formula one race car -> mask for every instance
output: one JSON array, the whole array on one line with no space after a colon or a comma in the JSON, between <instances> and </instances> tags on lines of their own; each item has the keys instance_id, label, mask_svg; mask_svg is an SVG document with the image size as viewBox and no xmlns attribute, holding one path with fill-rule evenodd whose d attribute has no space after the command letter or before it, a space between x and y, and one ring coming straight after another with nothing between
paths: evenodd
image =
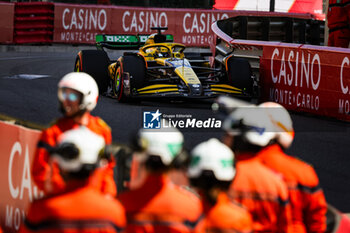
<instances>
[{"instance_id":1,"label":"formula one race car","mask_svg":"<svg viewBox=\"0 0 350 233\"><path fill-rule=\"evenodd\" d=\"M85 72L93 76L98 84L100 93L116 98L122 102L137 98L156 97L161 97L206 98L213 97L223 94L240 97L251 98L257 95L258 84L256 78L252 73L250 65L247 60L230 55L224 58L221 63L215 62L211 63L205 57L211 55L207 53L184 53L185 48L184 44L174 43L172 35L165 35L160 32L167 29L158 27L151 29L159 31L149 36L145 35L96 35L96 42L97 50L83 50L78 53L75 63L75 71ZM137 48L139 52L126 52L116 60L110 60L105 49L124 49Z\"/></svg>"}]
</instances>

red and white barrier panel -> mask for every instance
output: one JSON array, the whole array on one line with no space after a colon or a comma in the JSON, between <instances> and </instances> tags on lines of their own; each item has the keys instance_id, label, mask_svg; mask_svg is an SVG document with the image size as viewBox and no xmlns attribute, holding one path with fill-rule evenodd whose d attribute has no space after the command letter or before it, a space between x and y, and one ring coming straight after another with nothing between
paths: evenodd
<instances>
[{"instance_id":1,"label":"red and white barrier panel","mask_svg":"<svg viewBox=\"0 0 350 233\"><path fill-rule=\"evenodd\" d=\"M260 42L258 43L263 46L263 54L260 61L260 74L262 85L263 99L277 102L283 105L288 109L301 112L306 112L329 117L334 117L338 119L349 121L350 117L350 49L304 45Z\"/></svg>"},{"instance_id":2,"label":"red and white barrier panel","mask_svg":"<svg viewBox=\"0 0 350 233\"><path fill-rule=\"evenodd\" d=\"M0 35L0 43L52 43L85 44L94 44L96 34L150 34L154 32L149 29L152 27L169 27L168 33L174 35L174 40L187 46L208 47L214 36L211 30L211 24L218 20L225 19L236 16L274 16L310 19L314 16L307 14L282 13L255 11L207 10L160 8L153 8L131 7L96 5L79 5L55 3L32 2L28 3L0 3L0 25L2 32Z\"/></svg>"},{"instance_id":3,"label":"red and white barrier panel","mask_svg":"<svg viewBox=\"0 0 350 233\"><path fill-rule=\"evenodd\" d=\"M0 26L1 30L0 37L0 43L12 43L13 41L14 21L14 12L15 4L11 3L0 3Z\"/></svg>"},{"instance_id":4,"label":"red and white barrier panel","mask_svg":"<svg viewBox=\"0 0 350 233\"><path fill-rule=\"evenodd\" d=\"M0 224L4 232L17 232L25 216L28 205L32 200L40 195L37 188L32 181L30 169L34 152L40 136L40 131L34 130L0 121L0 178L0 186L2 189L0 193Z\"/></svg>"},{"instance_id":5,"label":"red and white barrier panel","mask_svg":"<svg viewBox=\"0 0 350 233\"><path fill-rule=\"evenodd\" d=\"M275 11L282 12L306 13L314 14L318 18L316 19L324 20L326 15L322 13L323 0L290 0L288 1L276 1L275 8L274 6ZM270 11L270 4L265 1L251 0L233 0L229 1L225 0L216 0L214 7L215 9L232 10L249 10Z\"/></svg>"},{"instance_id":6,"label":"red and white barrier panel","mask_svg":"<svg viewBox=\"0 0 350 233\"><path fill-rule=\"evenodd\" d=\"M285 43L234 39L228 35L218 27L217 23L213 23L212 29L221 39L234 48L249 50L256 50L261 54L259 67L262 96L261 100L266 101L273 101L281 104L288 109L300 112L307 112L323 116L332 117L343 120L350 121L350 49L346 48L341 48Z\"/></svg>"},{"instance_id":7,"label":"red and white barrier panel","mask_svg":"<svg viewBox=\"0 0 350 233\"><path fill-rule=\"evenodd\" d=\"M174 41L180 43L190 46L208 47L213 38L214 34L211 30L211 24L218 20L240 15L263 16L281 16L311 19L311 15L307 14L279 13L248 11L201 10L187 9L155 8L127 7L88 5L76 5L55 3L54 43L92 44L95 43L95 38L96 34L150 34L156 32L149 29L152 27L168 27L167 33L174 35Z\"/></svg>"}]
</instances>

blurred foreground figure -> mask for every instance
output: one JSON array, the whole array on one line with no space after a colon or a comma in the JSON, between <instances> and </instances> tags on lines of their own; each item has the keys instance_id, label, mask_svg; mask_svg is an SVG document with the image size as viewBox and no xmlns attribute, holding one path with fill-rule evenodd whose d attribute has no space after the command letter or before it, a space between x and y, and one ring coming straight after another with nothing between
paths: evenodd
<instances>
[{"instance_id":1,"label":"blurred foreground figure","mask_svg":"<svg viewBox=\"0 0 350 233\"><path fill-rule=\"evenodd\" d=\"M65 131L83 126L87 127L92 131L104 138L106 144L111 144L112 140L111 131L109 127L101 118L93 116L90 113L96 106L98 98L98 87L94 79L89 75L85 73L72 72L63 77L58 84L58 98L63 116L56 121L54 125L44 130L43 130L33 162L32 167L32 176L37 186L47 194L63 191L65 185L55 163L51 165L48 163L49 159L49 153L50 147L55 147L58 139ZM115 165L115 161L112 157L107 164L95 170L95 174L91 177L91 181L96 188L106 195L116 196L116 186L113 177L113 169Z\"/></svg>"},{"instance_id":2,"label":"blurred foreground figure","mask_svg":"<svg viewBox=\"0 0 350 233\"><path fill-rule=\"evenodd\" d=\"M118 201L102 194L101 192L91 185L89 179L91 175L98 166L100 162L100 158L103 154L105 145L104 138L94 133L85 127L80 128L67 131L59 137L57 147L53 149L50 159L55 161L62 177L66 185L65 190L48 196L42 199L34 201L30 206L24 225L22 224L20 232L59 232L63 233L67 232L121 232L125 227L126 221L124 209Z\"/></svg>"},{"instance_id":3,"label":"blurred foreground figure","mask_svg":"<svg viewBox=\"0 0 350 233\"><path fill-rule=\"evenodd\" d=\"M288 195L288 191L286 185L280 177L270 169L263 165L259 158L259 154L270 142L276 136L272 129L272 125L267 115L262 109L255 106L241 107L233 111L226 119L222 125L226 133L223 140L234 152L236 160L236 175L229 192L230 196L236 201L244 205L249 211L253 219L253 228L254 232L290 232L291 216L291 210Z\"/></svg>"},{"instance_id":4,"label":"blurred foreground figure","mask_svg":"<svg viewBox=\"0 0 350 233\"><path fill-rule=\"evenodd\" d=\"M252 232L252 220L248 211L241 206L231 201L227 195L227 192L236 173L234 166L234 156L230 148L229 148L216 139L213 138L198 145L194 148L191 154L191 162L188 171L188 175L192 186L197 189L202 199L202 204L205 216L205 217L198 225L197 232L217 233L224 232Z\"/></svg>"},{"instance_id":5,"label":"blurred foreground figure","mask_svg":"<svg viewBox=\"0 0 350 233\"><path fill-rule=\"evenodd\" d=\"M316 173L314 169L308 164L296 158L286 155L283 150L289 148L294 138L294 131L291 117L286 109L279 104L272 102L267 102L260 105L269 115L272 122L275 128L276 136L272 144L265 148L259 155L265 165L274 170L282 174L288 188L292 210L293 232L325 232L326 228L326 220L327 204Z\"/></svg>"},{"instance_id":6,"label":"blurred foreground figure","mask_svg":"<svg viewBox=\"0 0 350 233\"><path fill-rule=\"evenodd\" d=\"M201 208L200 201L196 195L172 183L167 173L172 167L176 159L183 151L183 135L175 128L164 128L157 130L151 130L141 129L136 137L134 146L137 151L134 155L134 159L138 160L139 165L138 168L137 176L131 185L131 190L120 194L119 198L125 208L127 217L127 232L143 232L147 233L160 232L192 232L201 217Z\"/></svg>"}]
</instances>

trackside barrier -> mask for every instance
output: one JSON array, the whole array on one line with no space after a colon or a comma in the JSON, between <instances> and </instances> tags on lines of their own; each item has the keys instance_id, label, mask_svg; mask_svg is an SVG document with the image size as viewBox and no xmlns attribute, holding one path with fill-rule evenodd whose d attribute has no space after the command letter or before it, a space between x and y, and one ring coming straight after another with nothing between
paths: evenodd
<instances>
[{"instance_id":1,"label":"trackside barrier","mask_svg":"<svg viewBox=\"0 0 350 233\"><path fill-rule=\"evenodd\" d=\"M27 128L2 121L0 121L0 150L1 154L0 159L0 178L0 187L2 187L0 194L0 222L3 232L17 232L24 218L29 203L35 198L39 197L40 195L37 188L32 181L30 169L32 163L33 155L38 139L39 141L40 131Z\"/></svg>"},{"instance_id":2,"label":"trackside barrier","mask_svg":"<svg viewBox=\"0 0 350 233\"><path fill-rule=\"evenodd\" d=\"M188 9L154 8L130 7L91 5L78 5L55 3L55 16L54 43L85 44L94 44L96 34L150 34L156 32L149 29L156 26L168 27L167 33L174 35L174 41L188 46L203 47L209 47L209 43L213 42L214 35L211 29L211 24L218 20L225 19L236 16L277 17L290 17L297 18L301 20L309 20L313 18L311 14L301 14L251 11L206 10Z\"/></svg>"},{"instance_id":3,"label":"trackside barrier","mask_svg":"<svg viewBox=\"0 0 350 233\"><path fill-rule=\"evenodd\" d=\"M14 5L16 4L10 3L4 3L0 2L0 26L1 30L0 37L0 43L4 43L6 44L13 43L13 39L14 21Z\"/></svg>"},{"instance_id":4,"label":"trackside barrier","mask_svg":"<svg viewBox=\"0 0 350 233\"><path fill-rule=\"evenodd\" d=\"M332 206L328 204L328 210L326 215L327 221L327 231L325 232L336 233L345 233L350 231L350 219L348 215L349 214L344 214Z\"/></svg>"},{"instance_id":5,"label":"trackside barrier","mask_svg":"<svg viewBox=\"0 0 350 233\"><path fill-rule=\"evenodd\" d=\"M291 0L289 1L274 1L273 5L274 11L281 12L293 12L298 13L307 12L311 13L315 15L317 19L324 20L326 16L322 12L322 2L326 2L321 0ZM247 0L239 0L241 1L235 0L230 1L224 0L216 0L213 7L216 9L247 10L252 9L262 11L270 11L270 3L273 3L269 1Z\"/></svg>"},{"instance_id":6,"label":"trackside barrier","mask_svg":"<svg viewBox=\"0 0 350 233\"><path fill-rule=\"evenodd\" d=\"M54 3L36 2L30 2L28 3L15 3L15 14L14 37L14 42L19 44L30 43L53 43L54 14Z\"/></svg>"},{"instance_id":7,"label":"trackside barrier","mask_svg":"<svg viewBox=\"0 0 350 233\"><path fill-rule=\"evenodd\" d=\"M272 22L281 25L279 18L288 17L297 18L301 21L314 19L314 15L306 14L249 11L213 10L181 9L161 8L127 7L123 6L89 5L68 4L44 2L28 2L24 3L6 4L0 3L0 17L6 19L0 21L1 27L6 21L6 26L1 28L12 29L14 38L9 38L5 40L0 38L0 43L56 43L79 44L94 44L96 34L148 34L155 33L149 28L157 26L170 28L167 33L175 35L174 40L187 46L202 47L208 47L213 40L214 35L210 28L212 23L216 21L236 16L247 17L267 17L278 18L277 22ZM15 13L7 7L15 5ZM271 31L279 32L279 28L271 27ZM248 29L248 33L254 33L254 30ZM8 12L12 13L10 16Z\"/></svg>"},{"instance_id":8,"label":"trackside barrier","mask_svg":"<svg viewBox=\"0 0 350 233\"><path fill-rule=\"evenodd\" d=\"M219 27L221 23L214 23L212 27L213 31L220 36L222 41L219 46L231 49L236 56L249 58L253 66L254 70L259 72L261 87L262 101L273 101L281 104L290 110L301 112L306 112L328 117L332 117L350 122L350 49L309 45L259 41L234 39L228 35Z\"/></svg>"},{"instance_id":9,"label":"trackside barrier","mask_svg":"<svg viewBox=\"0 0 350 233\"><path fill-rule=\"evenodd\" d=\"M227 32L232 38L252 40L273 41L292 43L296 43L318 45L323 45L324 37L324 21L294 17L272 16L240 16L236 17L233 17L228 20L220 21L224 25L220 25L221 28L225 27Z\"/></svg>"},{"instance_id":10,"label":"trackside barrier","mask_svg":"<svg viewBox=\"0 0 350 233\"><path fill-rule=\"evenodd\" d=\"M263 84L263 99L277 102L292 110L302 112L307 112L323 116L332 117L343 120L350 121L350 107L349 102L350 98L350 63L349 57L350 49L345 49L326 47L302 45L273 44L263 46L263 54L260 64L260 73Z\"/></svg>"}]
</instances>

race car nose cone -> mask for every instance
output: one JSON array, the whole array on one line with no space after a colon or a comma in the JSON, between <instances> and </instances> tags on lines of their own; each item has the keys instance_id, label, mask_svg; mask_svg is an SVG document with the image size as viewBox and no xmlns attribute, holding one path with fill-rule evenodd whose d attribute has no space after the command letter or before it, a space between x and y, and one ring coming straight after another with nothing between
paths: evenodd
<instances>
[{"instance_id":1,"label":"race car nose cone","mask_svg":"<svg viewBox=\"0 0 350 233\"><path fill-rule=\"evenodd\" d=\"M189 85L190 89L190 94L194 96L198 96L202 95L202 85L198 84L191 84Z\"/></svg>"}]
</instances>

